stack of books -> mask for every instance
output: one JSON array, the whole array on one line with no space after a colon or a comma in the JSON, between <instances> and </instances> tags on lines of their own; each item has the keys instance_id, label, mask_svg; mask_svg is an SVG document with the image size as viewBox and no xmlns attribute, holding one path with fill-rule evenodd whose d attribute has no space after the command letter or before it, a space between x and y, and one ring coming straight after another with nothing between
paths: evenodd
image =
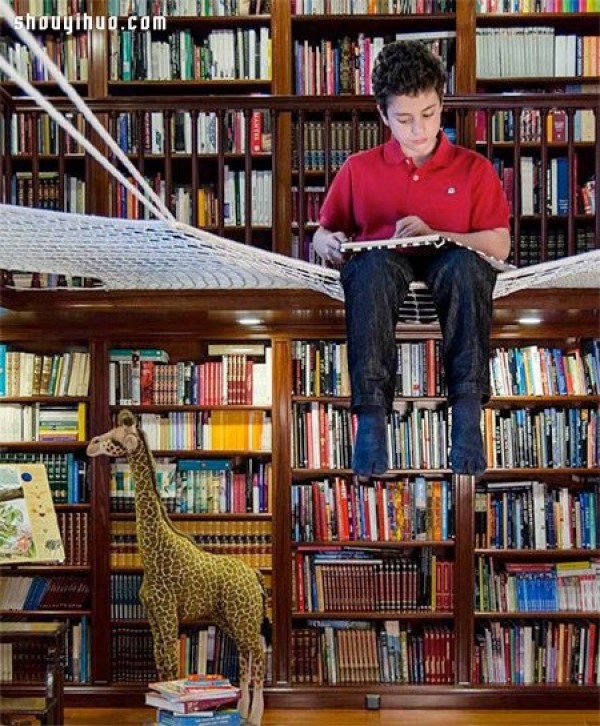
<instances>
[{"instance_id":1,"label":"stack of books","mask_svg":"<svg viewBox=\"0 0 600 726\"><path fill-rule=\"evenodd\" d=\"M149 683L150 690L146 695L146 704L158 708L156 723L162 726L240 726L241 720L237 705L240 695L239 689L231 684L229 680L220 675L193 674L181 679Z\"/></svg>"}]
</instances>

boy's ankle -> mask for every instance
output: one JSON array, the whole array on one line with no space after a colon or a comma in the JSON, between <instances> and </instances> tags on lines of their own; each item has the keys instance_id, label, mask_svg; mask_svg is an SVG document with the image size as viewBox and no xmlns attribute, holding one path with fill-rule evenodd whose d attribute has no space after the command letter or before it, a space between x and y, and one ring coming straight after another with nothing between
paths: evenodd
<instances>
[{"instance_id":1,"label":"boy's ankle","mask_svg":"<svg viewBox=\"0 0 600 726\"><path fill-rule=\"evenodd\" d=\"M481 397L476 394L467 394L456 397L452 403L452 436L450 462L452 470L455 474L470 475L479 475L486 469L486 461L484 445L481 430L481 412L482 408Z\"/></svg>"},{"instance_id":2,"label":"boy's ankle","mask_svg":"<svg viewBox=\"0 0 600 726\"><path fill-rule=\"evenodd\" d=\"M360 477L366 477L383 475L388 470L386 409L382 406L374 406L369 405L358 408L358 428L352 460L352 470Z\"/></svg>"}]
</instances>

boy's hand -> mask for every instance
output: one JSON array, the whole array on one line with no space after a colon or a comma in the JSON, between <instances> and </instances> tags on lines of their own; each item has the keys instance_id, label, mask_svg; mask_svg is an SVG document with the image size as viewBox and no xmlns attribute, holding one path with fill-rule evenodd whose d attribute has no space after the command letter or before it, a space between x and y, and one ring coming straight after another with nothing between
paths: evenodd
<instances>
[{"instance_id":1,"label":"boy's hand","mask_svg":"<svg viewBox=\"0 0 600 726\"><path fill-rule=\"evenodd\" d=\"M402 238L432 234L433 230L420 218L418 216L412 215L403 218L397 221L393 238Z\"/></svg>"},{"instance_id":2,"label":"boy's hand","mask_svg":"<svg viewBox=\"0 0 600 726\"><path fill-rule=\"evenodd\" d=\"M316 253L325 261L335 264L341 264L344 259L344 253L340 250L342 242L346 242L348 239L345 233L340 231L334 232L326 232L322 230L318 233L314 235L313 242L313 247Z\"/></svg>"}]
</instances>

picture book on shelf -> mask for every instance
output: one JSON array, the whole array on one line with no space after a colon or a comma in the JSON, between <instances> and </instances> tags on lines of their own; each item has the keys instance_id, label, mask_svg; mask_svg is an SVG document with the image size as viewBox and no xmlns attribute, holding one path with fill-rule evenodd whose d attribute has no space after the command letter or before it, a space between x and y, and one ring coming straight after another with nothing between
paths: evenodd
<instances>
[{"instance_id":1,"label":"picture book on shelf","mask_svg":"<svg viewBox=\"0 0 600 726\"><path fill-rule=\"evenodd\" d=\"M0 464L0 564L47 562L64 562L65 555L48 481L45 466L41 464L20 464L16 465Z\"/></svg>"}]
</instances>

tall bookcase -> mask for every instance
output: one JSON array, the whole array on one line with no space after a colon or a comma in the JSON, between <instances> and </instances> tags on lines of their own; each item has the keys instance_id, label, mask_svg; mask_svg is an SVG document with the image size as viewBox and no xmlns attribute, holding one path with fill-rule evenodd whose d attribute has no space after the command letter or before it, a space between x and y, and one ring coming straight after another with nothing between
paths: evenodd
<instances>
[{"instance_id":1,"label":"tall bookcase","mask_svg":"<svg viewBox=\"0 0 600 726\"><path fill-rule=\"evenodd\" d=\"M177 524L202 537L206 546L221 546L217 524L230 526L235 539L238 523L247 523L246 553L253 550L252 533L272 538L272 611L275 636L268 696L272 704L362 705L366 693L381 693L384 707L415 706L430 702L445 706L501 704L508 698L526 707L544 702L565 706L597 701L597 612L589 595L574 594L584 580L572 579L568 606L532 610L527 598L509 606L490 605L489 590L507 588L507 578L544 571L554 578L591 574L599 557L597 520L598 508L598 434L597 349L586 341L596 336L597 322L581 317L578 336L546 326L535 333L515 332L510 306L498 307L493 350L513 362L504 369L504 384L514 386L513 392L498 390L485 414L490 467L476 483L469 477L452 477L440 450L425 434L436 430L441 443L446 418L443 385L435 359L437 326L405 327L398 333L404 372L399 382L394 437L395 445L412 434L422 442L421 459L393 461L393 480L362 485L353 480L346 461L352 425L345 388L327 388L341 373L343 329L333 306L300 295L301 320L281 302L268 302L270 320L245 330L236 322L244 305L233 296L230 312L200 311L194 303L186 319L169 314L176 293L162 311L153 303L137 313L122 300L114 314L55 309L52 314L11 312L3 326L3 339L26 351L42 334L50 347L86 342L91 355L90 436L108 429L117 410L131 399L114 399L114 349L168 351L171 364L217 362L207 344L270 346L273 363L271 406L193 403L141 403L133 406L137 413L161 418L170 414L204 415L239 410L271 413L272 450L212 450L206 442L175 449L156 442L155 455L170 461L228 460L246 471L244 462L270 463L271 506L267 513L172 513ZM111 647L126 647L128 628L141 633L146 627L140 613L116 614L110 591L120 577L133 583L139 571L135 563L115 561L133 523L132 513L120 511L127 492L112 491L110 462L95 460L89 463L91 544L90 683L66 685L67 700L74 703L96 695L119 705L142 693L140 681L116 669ZM484 649L510 647L535 631L539 649L553 637L587 666L579 673L563 667L560 676L540 675L533 682L504 679L495 654ZM517 455L554 456L553 460L511 461L524 428L534 442ZM327 677L331 662L314 659L336 643L343 670ZM394 671L388 660L397 637L408 658L404 671ZM300 445L299 432L310 430L322 460L314 461L315 449ZM525 383L543 388L518 388L516 360L528 365ZM557 377L560 353L570 373L561 389ZM512 410L524 411L525 428L507 415ZM423 673L410 671L420 653L425 657ZM371 609L378 585L386 598ZM532 523L547 531L546 547ZM565 433L570 426L580 427L574 439ZM454 656L439 659L441 644ZM299 373L300 341L306 366ZM404 509L391 508L401 495ZM404 447L415 458L417 446ZM359 659L365 648L371 660Z\"/></svg>"},{"instance_id":2,"label":"tall bookcase","mask_svg":"<svg viewBox=\"0 0 600 726\"><path fill-rule=\"evenodd\" d=\"M271 348L273 361L272 402L246 410L271 414L272 449L258 452L246 447L212 451L201 445L156 451L170 462L225 459L243 471L248 462L271 465L271 505L266 512L174 512L177 523L201 535L214 525L212 545L220 545L220 525L250 525L250 536L271 537L274 642L268 704L362 706L366 693L381 693L384 706L484 707L510 703L567 707L597 704L598 688L588 662L599 613L582 606L572 614L476 607L473 594L497 582L498 591L521 572L567 573L570 565L599 559L600 547L581 521L568 549L511 547L496 531L496 521L516 523L525 506L539 514L548 501L561 517L591 512L590 492L598 514L598 442L583 466L511 466L501 438L526 426L531 431L574 424L576 438L584 425L583 416L561 411L585 411L598 430L598 390L517 389L495 396L486 414L491 467L479 481L451 477L440 446L411 461L399 446L394 481L361 487L351 479L348 462L352 425L346 392L296 387L296 348L300 340L334 361L341 359L329 343L343 341L342 308L328 299L307 293L251 295L153 294L107 294L105 309L87 295L84 309L59 292L50 299L35 291L13 295L8 290L4 303L15 311L3 318L2 341L18 351L50 355L78 346L91 353L90 390L86 399L88 436L106 432L121 404L113 398L111 349L165 350L174 364L216 362L207 345L250 342ZM317 128L349 123L355 149L363 132L368 146L381 138L369 97L317 98L312 106L295 98L294 43L327 50L334 22L350 40L400 33L456 33L454 89L459 96L506 87L476 76L476 29L517 25L525 18L477 13L474 2L401 4L410 13L296 14L296 4L273 0L270 13L257 16L170 18L166 34L188 30L198 44L217 31L269 30L271 45L271 79L131 81L112 78L110 62L115 40L106 30L90 30L87 97L145 176L163 183L169 197L191 180L193 213L199 218L197 191L211 182L224 191L227 165L233 172L272 171L273 224L258 225L255 218L226 223L221 195L215 231L288 254L295 234L301 240L313 221L303 204L311 193L313 208L337 168L330 137L320 148L323 165L312 170L303 155ZM89 702L90 696L122 705L142 696L141 681L117 671L112 647L126 647L131 631L145 632L145 619L111 612L111 591L121 579L134 588L140 568L113 557L131 534L133 514L116 510L109 463L96 459L88 464L89 502L63 505L65 512L89 516L90 556L81 573L89 582L89 682L66 685L68 703ZM570 180L566 197L568 209L523 211L520 190L513 186L516 234L540 234L543 259L580 252L579 229L590 229L598 247L598 219L588 210L574 213L578 189L598 167L599 117L593 119L593 138L578 137L577 103L570 96L562 117L553 118L548 104L540 110L538 136L497 136L496 117L484 114L479 125L472 104L449 114L462 139L496 159L499 170L522 167L521 156L531 156L543 174L579 159L577 177ZM101 169L62 142L27 103L18 100L11 155L1 163L9 178L20 173L32 204L52 201L62 208L72 191L87 212L118 215L118 192ZM497 303L493 345L508 348L538 345L568 353L598 335L598 301L593 292L569 291L511 298ZM433 349L424 386L399 388L394 436L426 426L442 432L447 421L439 368L433 367L438 328L405 326L397 332L408 362ZM514 678L503 684L501 647L514 648L535 630L537 636L583 648L581 681L532 684ZM238 144L252 144L253 92L283 96L279 109L265 104L272 145L247 155L226 146L223 132L217 150L202 151L188 127L213 111L226 130L225 109L186 106L188 94L217 95L216 103L240 112L231 122ZM323 581L358 580L344 575L345 567L382 569L386 607L374 612L361 600L320 599L307 611L311 575L323 591ZM334 456L328 426L323 430L326 447L317 467L298 445L308 418L315 427L334 419L344 447ZM137 414L162 417L171 413L198 416L237 409L235 404L146 402L134 405ZM571 13L542 14L540 23L564 35L585 31L600 15L594 11L581 18ZM389 509L398 489L409 504L418 498L419 522L399 531ZM394 669L388 657L401 639L407 657L424 656L425 671ZM299 537L292 526L309 504L317 510L324 499L330 509ZM337 643L347 658L332 685L333 666L315 657ZM357 519L332 526L336 500L344 490ZM517 322L520 307L540 311L545 323L534 333ZM508 99L499 104L481 95L483 108L506 110L502 133L518 124ZM51 445L23 442L2 447L41 454ZM103 18L110 12L106 0L88 0L87 11ZM563 229L565 250L551 248L551 229ZM428 599L414 601L415 564ZM263 321L246 329L238 321L250 309ZM360 630L331 628L335 620L363 624ZM356 561L341 561L340 546L355 553ZM19 398L0 400L0 405L30 405ZM289 191L297 188L296 208ZM356 659L365 650L371 659ZM453 656L438 657L443 648Z\"/></svg>"}]
</instances>

